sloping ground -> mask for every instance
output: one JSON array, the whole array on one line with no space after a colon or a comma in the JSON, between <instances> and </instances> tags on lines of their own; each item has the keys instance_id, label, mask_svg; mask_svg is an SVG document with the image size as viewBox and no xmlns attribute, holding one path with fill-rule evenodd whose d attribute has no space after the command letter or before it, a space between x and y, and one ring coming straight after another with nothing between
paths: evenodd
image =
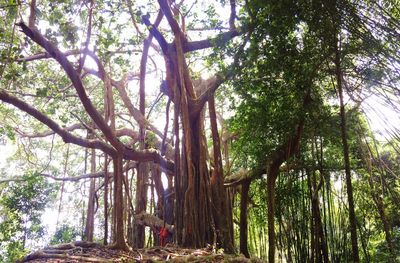
<instances>
[{"instance_id":1,"label":"sloping ground","mask_svg":"<svg viewBox=\"0 0 400 263\"><path fill-rule=\"evenodd\" d=\"M31 253L19 262L40 263L44 262L51 263L56 263L66 262L70 263L87 262L160 262L263 262L258 259L247 259L241 256L213 253L211 249L187 249L171 246L134 250L128 252L119 250L114 250L95 243L83 242L73 242L75 243L62 244L48 247L42 250Z\"/></svg>"}]
</instances>

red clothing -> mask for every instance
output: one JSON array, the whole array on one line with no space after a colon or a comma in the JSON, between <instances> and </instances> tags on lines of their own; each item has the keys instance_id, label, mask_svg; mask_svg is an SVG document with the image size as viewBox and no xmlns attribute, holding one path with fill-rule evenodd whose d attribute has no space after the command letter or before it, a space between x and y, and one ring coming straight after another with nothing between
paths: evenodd
<instances>
[{"instance_id":1,"label":"red clothing","mask_svg":"<svg viewBox=\"0 0 400 263\"><path fill-rule=\"evenodd\" d=\"M162 227L160 230L159 234L160 238L160 244L161 246L165 246L166 245L165 242L166 244L166 239L168 236L168 232L167 228Z\"/></svg>"}]
</instances>

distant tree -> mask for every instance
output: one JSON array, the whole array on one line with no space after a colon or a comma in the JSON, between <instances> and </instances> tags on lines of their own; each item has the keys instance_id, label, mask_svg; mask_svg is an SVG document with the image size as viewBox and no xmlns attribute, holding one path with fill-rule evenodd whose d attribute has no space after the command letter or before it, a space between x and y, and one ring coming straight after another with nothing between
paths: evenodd
<instances>
[{"instance_id":1,"label":"distant tree","mask_svg":"<svg viewBox=\"0 0 400 263\"><path fill-rule=\"evenodd\" d=\"M25 248L28 240L37 240L44 236L45 230L41 223L41 216L47 204L51 201L54 196L51 192L55 189L50 186L44 178L39 176L35 173L23 175L19 181L10 183L7 187L1 189L2 193L0 199L0 256L6 261L11 261L15 260L25 252Z\"/></svg>"},{"instance_id":2,"label":"distant tree","mask_svg":"<svg viewBox=\"0 0 400 263\"><path fill-rule=\"evenodd\" d=\"M74 227L67 224L62 224L56 231L52 238L51 239L50 244L68 243L76 240L76 239L79 235L79 231Z\"/></svg>"}]
</instances>

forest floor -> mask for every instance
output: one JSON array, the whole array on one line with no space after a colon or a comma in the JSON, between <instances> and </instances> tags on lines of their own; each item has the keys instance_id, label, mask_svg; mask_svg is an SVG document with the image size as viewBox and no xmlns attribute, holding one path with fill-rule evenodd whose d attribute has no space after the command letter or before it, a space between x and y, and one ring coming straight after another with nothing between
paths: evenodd
<instances>
[{"instance_id":1,"label":"forest floor","mask_svg":"<svg viewBox=\"0 0 400 263\"><path fill-rule=\"evenodd\" d=\"M258 259L248 259L241 255L232 255L220 253L216 253L211 249L207 248L203 249L196 249L180 248L170 245L163 247L156 247L145 249L140 249L129 251L116 250L94 243L82 242L78 242L62 244L47 247L41 250L31 253L19 262L40 263L44 262L51 263L57 263L99 262L124 262L128 263L135 262L264 262Z\"/></svg>"}]
</instances>

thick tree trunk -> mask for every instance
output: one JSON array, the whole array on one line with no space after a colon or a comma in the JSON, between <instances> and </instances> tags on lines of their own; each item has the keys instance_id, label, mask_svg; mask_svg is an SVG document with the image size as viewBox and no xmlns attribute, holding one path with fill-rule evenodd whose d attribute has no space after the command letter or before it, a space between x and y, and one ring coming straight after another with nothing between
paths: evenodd
<instances>
[{"instance_id":1,"label":"thick tree trunk","mask_svg":"<svg viewBox=\"0 0 400 263\"><path fill-rule=\"evenodd\" d=\"M196 97L185 60L181 45L181 39L176 37L175 42L176 50L171 49L166 59L167 65L167 83L173 93L172 95L175 106L175 118L176 154L179 154L179 127L177 121L179 115L181 119L183 133L182 152L182 156L175 156L175 166L176 172L175 181L176 203L175 215L176 233L176 240L178 244L188 247L203 247L214 242L214 228L212 219L210 197L211 199L209 176L207 165L207 152L206 139L204 134L203 117L201 113L191 117L188 101Z\"/></svg>"},{"instance_id":2,"label":"thick tree trunk","mask_svg":"<svg viewBox=\"0 0 400 263\"><path fill-rule=\"evenodd\" d=\"M220 83L199 96L195 93L190 75L185 59L184 53L213 46L213 42L208 40L192 43L187 40L183 30L174 17L180 15L174 6L170 7L170 2L163 0L158 0L159 4L174 34L174 42L169 44L157 29L157 25L152 25L146 16L142 16L144 23L148 26L149 30L159 43L166 62L166 84L163 89L174 103L175 164L175 239L177 244L190 247L203 247L207 244L216 243L216 233L227 233L221 235L223 244L232 244L230 232L225 230L226 226L221 227L221 222L217 222L219 229L215 229L215 219L212 213L212 190L210 184L210 175L208 171L207 143L204 132L204 123L203 110L204 104L213 93ZM221 36L225 42L237 35L238 31L234 30ZM217 205L223 207L226 203L225 194L218 193L219 199L223 203ZM233 251L233 245L227 245L227 251ZM221 190L220 185L216 176L216 186ZM182 125L180 131L179 117ZM224 210L223 214L228 213Z\"/></svg>"},{"instance_id":3,"label":"thick tree trunk","mask_svg":"<svg viewBox=\"0 0 400 263\"><path fill-rule=\"evenodd\" d=\"M90 183L89 191L88 204L86 222L85 231L85 235L84 239L87 241L91 242L93 241L94 225L94 215L95 211L94 207L95 203L95 178L91 178ZM96 158L95 149L91 149L91 173L95 173L96 171Z\"/></svg>"},{"instance_id":4,"label":"thick tree trunk","mask_svg":"<svg viewBox=\"0 0 400 263\"><path fill-rule=\"evenodd\" d=\"M214 244L214 230L211 208L211 198L209 174L206 163L206 157L207 151L204 133L204 128L201 122L202 118L200 117L190 123L183 121L184 139L184 158L181 159L184 161L184 170L182 170L182 190L184 191L183 214L183 228L182 245L188 247L203 247L207 244Z\"/></svg>"},{"instance_id":5,"label":"thick tree trunk","mask_svg":"<svg viewBox=\"0 0 400 263\"><path fill-rule=\"evenodd\" d=\"M250 256L248 249L248 230L247 217L248 195L250 183L251 182L247 180L242 183L241 191L240 208L240 253L242 253L245 257L249 258Z\"/></svg>"},{"instance_id":6,"label":"thick tree trunk","mask_svg":"<svg viewBox=\"0 0 400 263\"><path fill-rule=\"evenodd\" d=\"M336 77L337 87L339 95L340 105L341 133L343 148L346 181L348 202L349 206L349 217L351 238L352 248L352 256L353 262L360 262L359 255L357 236L357 226L355 213L353 193L350 164L347 129L344 101L343 97L342 74L340 54L339 46L339 42L337 40L335 48L335 57Z\"/></svg>"},{"instance_id":7,"label":"thick tree trunk","mask_svg":"<svg viewBox=\"0 0 400 263\"><path fill-rule=\"evenodd\" d=\"M215 108L215 104L214 97L210 97L208 102L209 106L209 113L211 125L213 144L214 168L211 179L211 183L213 215L216 226L218 238L227 253L234 253L233 238L230 231L232 222L229 221L228 208L228 201L227 196L224 185L223 172L221 151L220 142L220 138L218 132Z\"/></svg>"}]
</instances>

